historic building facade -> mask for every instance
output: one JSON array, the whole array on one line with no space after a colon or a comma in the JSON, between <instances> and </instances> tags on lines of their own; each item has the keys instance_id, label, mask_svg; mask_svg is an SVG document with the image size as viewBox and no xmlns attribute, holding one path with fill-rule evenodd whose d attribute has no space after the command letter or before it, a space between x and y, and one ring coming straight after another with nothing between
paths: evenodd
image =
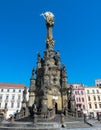
<instances>
[{"instance_id":1,"label":"historic building facade","mask_svg":"<svg viewBox=\"0 0 101 130\"><path fill-rule=\"evenodd\" d=\"M88 115L90 115L94 117L98 116L97 115L97 113L101 113L101 88L97 86L88 86L90 87L85 87L86 98L87 100L87 105Z\"/></svg>"},{"instance_id":2,"label":"historic building facade","mask_svg":"<svg viewBox=\"0 0 101 130\"><path fill-rule=\"evenodd\" d=\"M4 112L2 111L6 110L5 113L6 111L5 115L6 113L6 118L7 118L12 114L16 113L16 111L20 111L22 106L23 94L23 93L25 86L22 84L14 84L4 83L0 83L0 112ZM26 96L27 100L28 100L28 92Z\"/></svg>"},{"instance_id":3,"label":"historic building facade","mask_svg":"<svg viewBox=\"0 0 101 130\"><path fill-rule=\"evenodd\" d=\"M33 68L32 72L32 76L30 80L29 98L29 107L32 107L34 103L35 104L37 108L37 111L42 112L47 112L47 110L55 108L56 112L64 110L67 106L67 88L66 90L67 84L66 67L61 64L60 55L60 53L59 52L54 50L54 41L52 33L52 29L54 25L54 15L50 12L45 12L47 13L43 14L46 22L47 31L46 46L46 50L44 51L44 55L42 58L39 52L37 56L37 68L35 71Z\"/></svg>"},{"instance_id":4,"label":"historic building facade","mask_svg":"<svg viewBox=\"0 0 101 130\"><path fill-rule=\"evenodd\" d=\"M85 114L87 114L87 101L85 93L84 85L82 84L71 84L73 87L72 92L73 90L73 94L75 98L76 107L77 111L81 111Z\"/></svg>"}]
</instances>

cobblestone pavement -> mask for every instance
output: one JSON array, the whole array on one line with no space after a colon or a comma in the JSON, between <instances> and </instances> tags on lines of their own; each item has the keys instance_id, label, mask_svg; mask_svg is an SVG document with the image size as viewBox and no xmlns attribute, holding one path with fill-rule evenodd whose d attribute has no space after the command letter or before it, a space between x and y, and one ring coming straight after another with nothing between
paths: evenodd
<instances>
[{"instance_id":1,"label":"cobblestone pavement","mask_svg":"<svg viewBox=\"0 0 101 130\"><path fill-rule=\"evenodd\" d=\"M88 120L87 121L95 127L99 127L100 126L101 128L101 121L96 120L92 119Z\"/></svg>"},{"instance_id":2,"label":"cobblestone pavement","mask_svg":"<svg viewBox=\"0 0 101 130\"><path fill-rule=\"evenodd\" d=\"M43 121L42 119L38 120L37 121L37 128L44 128L46 129L51 128L57 130L55 129L62 130L82 130L80 129L85 130L101 130L101 122L99 122L96 120L89 120L89 123L93 125L92 127L89 125L84 123L84 122L83 118L78 118L78 119L70 117L65 117L64 122L64 124L65 128L61 128L62 125L60 120L61 118L61 116L60 115L56 115L56 117L54 119L50 120L44 119ZM16 122L15 120L14 124L18 126L19 124L19 127L22 126L26 128L26 126L29 130L32 126L33 128L33 118L31 121L29 118L26 120L29 120L29 122L26 121L25 123L24 120L19 122Z\"/></svg>"}]
</instances>

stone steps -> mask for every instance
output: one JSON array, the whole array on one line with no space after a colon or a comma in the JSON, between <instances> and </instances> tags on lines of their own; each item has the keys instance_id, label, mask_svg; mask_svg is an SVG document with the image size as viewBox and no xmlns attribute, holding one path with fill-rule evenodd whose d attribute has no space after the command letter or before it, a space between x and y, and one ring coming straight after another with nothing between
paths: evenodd
<instances>
[{"instance_id":1,"label":"stone steps","mask_svg":"<svg viewBox=\"0 0 101 130\"><path fill-rule=\"evenodd\" d=\"M0 130L59 130L59 124L54 122L48 123L44 122L43 124L43 122L37 123L35 126L32 122L28 123L30 122L15 122L12 124L9 123L9 122L5 122L7 123L3 123L0 127Z\"/></svg>"},{"instance_id":2,"label":"stone steps","mask_svg":"<svg viewBox=\"0 0 101 130\"><path fill-rule=\"evenodd\" d=\"M67 129L71 130L75 130L73 129L79 130L83 129L86 130L90 130L94 127L91 127L88 125L84 123L83 119L80 119L76 120L75 118L69 117L65 117L65 121L64 124L65 128L61 128L60 117L61 119L60 115L56 115L56 117L55 118L50 120L44 119L37 119L37 121L36 125L34 124L33 123L33 119L29 117L26 117L18 121L14 121L14 123L12 124L9 122L5 122L0 126L0 130L69 130ZM96 130L95 128L94 130Z\"/></svg>"},{"instance_id":3,"label":"stone steps","mask_svg":"<svg viewBox=\"0 0 101 130\"><path fill-rule=\"evenodd\" d=\"M91 127L83 122L65 122L65 127L68 128L89 128Z\"/></svg>"},{"instance_id":4,"label":"stone steps","mask_svg":"<svg viewBox=\"0 0 101 130\"><path fill-rule=\"evenodd\" d=\"M90 126L86 124L81 121L73 121L71 122L65 122L64 124L65 128L61 128L61 126L60 122L37 122L37 124L35 125L31 122L15 122L12 124L11 124L8 122L3 122L3 125L0 126L0 130L69 130L67 129L72 130L76 130L74 129L78 130L82 130L80 129L85 130L101 130L101 129L97 128L91 127Z\"/></svg>"}]
</instances>

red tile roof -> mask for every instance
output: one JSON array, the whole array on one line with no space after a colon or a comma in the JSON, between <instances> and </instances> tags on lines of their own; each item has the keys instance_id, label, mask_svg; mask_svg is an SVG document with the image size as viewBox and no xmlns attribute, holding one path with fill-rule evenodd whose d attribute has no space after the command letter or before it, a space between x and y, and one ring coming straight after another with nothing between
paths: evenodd
<instances>
[{"instance_id":1,"label":"red tile roof","mask_svg":"<svg viewBox=\"0 0 101 130\"><path fill-rule=\"evenodd\" d=\"M0 83L0 88L24 88L26 86L22 84L17 84L5 83Z\"/></svg>"}]
</instances>

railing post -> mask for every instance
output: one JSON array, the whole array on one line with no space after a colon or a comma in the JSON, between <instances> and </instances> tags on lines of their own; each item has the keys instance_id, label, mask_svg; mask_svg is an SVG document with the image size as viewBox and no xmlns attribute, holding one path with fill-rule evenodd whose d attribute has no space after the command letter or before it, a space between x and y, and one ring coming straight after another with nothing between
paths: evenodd
<instances>
[{"instance_id":1,"label":"railing post","mask_svg":"<svg viewBox=\"0 0 101 130\"><path fill-rule=\"evenodd\" d=\"M33 120L34 126L35 128L37 125L37 116L35 112L34 114Z\"/></svg>"},{"instance_id":2,"label":"railing post","mask_svg":"<svg viewBox=\"0 0 101 130\"><path fill-rule=\"evenodd\" d=\"M84 113L84 123L86 123L86 115Z\"/></svg>"}]
</instances>

